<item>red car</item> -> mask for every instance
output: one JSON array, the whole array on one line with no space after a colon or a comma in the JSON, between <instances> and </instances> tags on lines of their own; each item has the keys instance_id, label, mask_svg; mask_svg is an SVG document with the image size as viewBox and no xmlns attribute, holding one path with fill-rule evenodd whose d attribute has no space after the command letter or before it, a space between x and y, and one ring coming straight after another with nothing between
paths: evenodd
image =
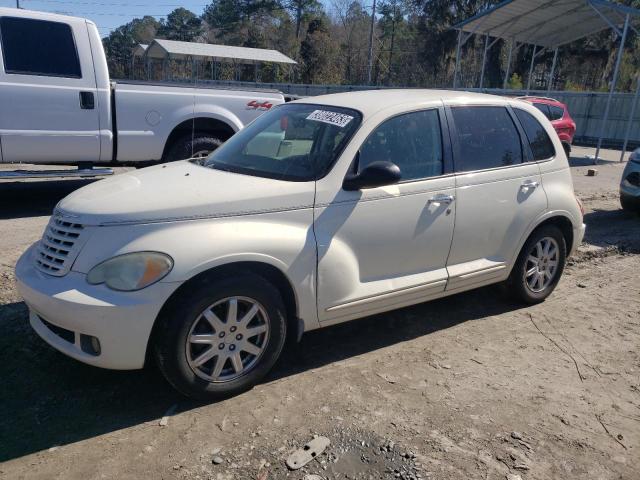
<instances>
[{"instance_id":1,"label":"red car","mask_svg":"<svg viewBox=\"0 0 640 480\"><path fill-rule=\"evenodd\" d=\"M531 96L519 97L519 98L532 104L542 112L550 120L560 139L565 149L568 158L571 151L571 146L576 130L576 125L570 115L566 105L559 101L551 98Z\"/></svg>"}]
</instances>

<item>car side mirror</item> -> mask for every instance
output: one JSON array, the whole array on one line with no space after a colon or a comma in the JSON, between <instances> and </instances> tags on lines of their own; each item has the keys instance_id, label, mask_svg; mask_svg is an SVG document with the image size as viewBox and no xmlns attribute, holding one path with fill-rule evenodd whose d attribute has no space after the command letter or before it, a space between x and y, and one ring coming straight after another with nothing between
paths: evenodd
<instances>
[{"instance_id":1,"label":"car side mirror","mask_svg":"<svg viewBox=\"0 0 640 480\"><path fill-rule=\"evenodd\" d=\"M343 189L349 191L362 190L360 189L372 188L390 185L398 183L401 178L401 172L399 167L394 163L387 161L376 161L371 163L359 173L353 174L348 174L345 178L343 184Z\"/></svg>"}]
</instances>

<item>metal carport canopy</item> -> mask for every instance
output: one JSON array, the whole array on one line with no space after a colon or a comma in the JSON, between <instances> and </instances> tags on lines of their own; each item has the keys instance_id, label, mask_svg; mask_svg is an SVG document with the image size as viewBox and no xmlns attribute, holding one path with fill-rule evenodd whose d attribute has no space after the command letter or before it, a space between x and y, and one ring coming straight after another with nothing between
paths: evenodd
<instances>
[{"instance_id":1,"label":"metal carport canopy","mask_svg":"<svg viewBox=\"0 0 640 480\"><path fill-rule=\"evenodd\" d=\"M506 71L503 88L506 88L512 56L520 45L527 44L534 45L527 86L527 95L530 89L531 76L536 58L546 49L555 49L548 85L550 90L557 59L559 47L604 30L612 29L620 39L620 43L596 151L595 160L597 162L609 114L612 96L615 90L626 39L629 29L640 34L632 22L640 18L640 10L603 0L506 0L452 27L458 31L458 38L453 83L453 87L457 89L457 82L461 48L473 35L478 34L485 36L485 43L480 81L482 89L487 52L499 39L510 40ZM621 154L621 161L624 155L624 149ZM537 52L538 46L543 48ZM494 39L490 44L490 37Z\"/></svg>"},{"instance_id":2,"label":"metal carport canopy","mask_svg":"<svg viewBox=\"0 0 640 480\"><path fill-rule=\"evenodd\" d=\"M640 17L640 10L601 0L507 0L454 26L454 29L476 34L485 34L494 37L513 40L517 42L536 45L548 48L554 48L613 27L623 27L627 14Z\"/></svg>"}]
</instances>

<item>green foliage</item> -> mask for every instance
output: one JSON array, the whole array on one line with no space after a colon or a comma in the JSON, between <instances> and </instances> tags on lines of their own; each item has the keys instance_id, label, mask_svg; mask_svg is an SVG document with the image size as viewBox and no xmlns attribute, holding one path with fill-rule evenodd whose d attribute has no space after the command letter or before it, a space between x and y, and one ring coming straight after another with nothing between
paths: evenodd
<instances>
[{"instance_id":1,"label":"green foliage","mask_svg":"<svg viewBox=\"0 0 640 480\"><path fill-rule=\"evenodd\" d=\"M114 30L104 41L111 74L116 78L130 76L133 47L138 43L149 43L155 37L186 41L195 41L278 50L299 62L294 79L308 83L364 84L368 77L369 36L371 25L371 0L211 0L200 16L183 8L177 8L161 23L150 17L137 19ZM378 0L373 43L372 83L378 85L449 87L452 83L458 34L450 27L502 0ZM554 77L554 87L575 90L607 90L612 77L618 41L609 30L562 47ZM475 35L462 48L458 73L459 85L463 87L478 87L484 43L483 38ZM640 65L640 36L630 30L620 72L618 91L634 91ZM488 51L484 79L484 87L501 87L506 69L508 42L499 41ZM508 82L509 89L522 89L522 77L528 74L532 48L522 48L513 56L509 71L513 73ZM549 50L538 58L533 77L544 86L550 69L553 52ZM261 76L264 81L291 81L287 67L265 65ZM220 65L219 76L233 78L234 68ZM246 68L240 74L241 78L253 79L253 70ZM618 0L628 6L640 6L640 0ZM185 76L190 75L190 66L185 66Z\"/></svg>"},{"instance_id":2,"label":"green foliage","mask_svg":"<svg viewBox=\"0 0 640 480\"><path fill-rule=\"evenodd\" d=\"M507 87L508 89L517 90L522 90L523 88L523 84L522 77L517 73L513 73L507 83Z\"/></svg>"},{"instance_id":3,"label":"green foliage","mask_svg":"<svg viewBox=\"0 0 640 480\"><path fill-rule=\"evenodd\" d=\"M581 85L576 82L570 80L566 82L565 83L564 89L568 91L574 91L578 92L580 91L584 91L584 89Z\"/></svg>"},{"instance_id":4,"label":"green foliage","mask_svg":"<svg viewBox=\"0 0 640 480\"><path fill-rule=\"evenodd\" d=\"M204 26L201 18L184 8L181 7L176 9L167 16L166 20L163 20L158 31L158 36L165 39L191 42L204 33Z\"/></svg>"}]
</instances>

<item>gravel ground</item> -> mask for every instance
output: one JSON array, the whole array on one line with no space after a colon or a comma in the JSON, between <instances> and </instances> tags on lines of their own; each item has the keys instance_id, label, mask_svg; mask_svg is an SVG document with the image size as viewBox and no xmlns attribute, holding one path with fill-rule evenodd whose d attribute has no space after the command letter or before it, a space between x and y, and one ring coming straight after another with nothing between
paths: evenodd
<instances>
[{"instance_id":1,"label":"gravel ground","mask_svg":"<svg viewBox=\"0 0 640 480\"><path fill-rule=\"evenodd\" d=\"M571 260L555 293L543 304L524 309L505 300L498 287L490 287L305 334L301 344L288 349L269 379L251 391L220 403L200 404L185 400L171 390L153 367L137 372L103 371L70 360L47 346L29 330L26 309L15 290L13 266L21 252L41 235L51 210L60 197L89 181L6 182L0 185L0 225L2 252L0 259L0 361L3 384L0 395L0 479L290 479L295 480L344 479L639 479L640 467L640 218L619 210L617 187L623 166L612 161L598 166L599 176L586 177L588 151L576 148L572 160L576 190L585 203L588 229L584 245ZM288 455L317 435L328 437L332 444L303 469L291 473L284 464ZM617 159L617 152L605 152L605 158Z\"/></svg>"}]
</instances>

